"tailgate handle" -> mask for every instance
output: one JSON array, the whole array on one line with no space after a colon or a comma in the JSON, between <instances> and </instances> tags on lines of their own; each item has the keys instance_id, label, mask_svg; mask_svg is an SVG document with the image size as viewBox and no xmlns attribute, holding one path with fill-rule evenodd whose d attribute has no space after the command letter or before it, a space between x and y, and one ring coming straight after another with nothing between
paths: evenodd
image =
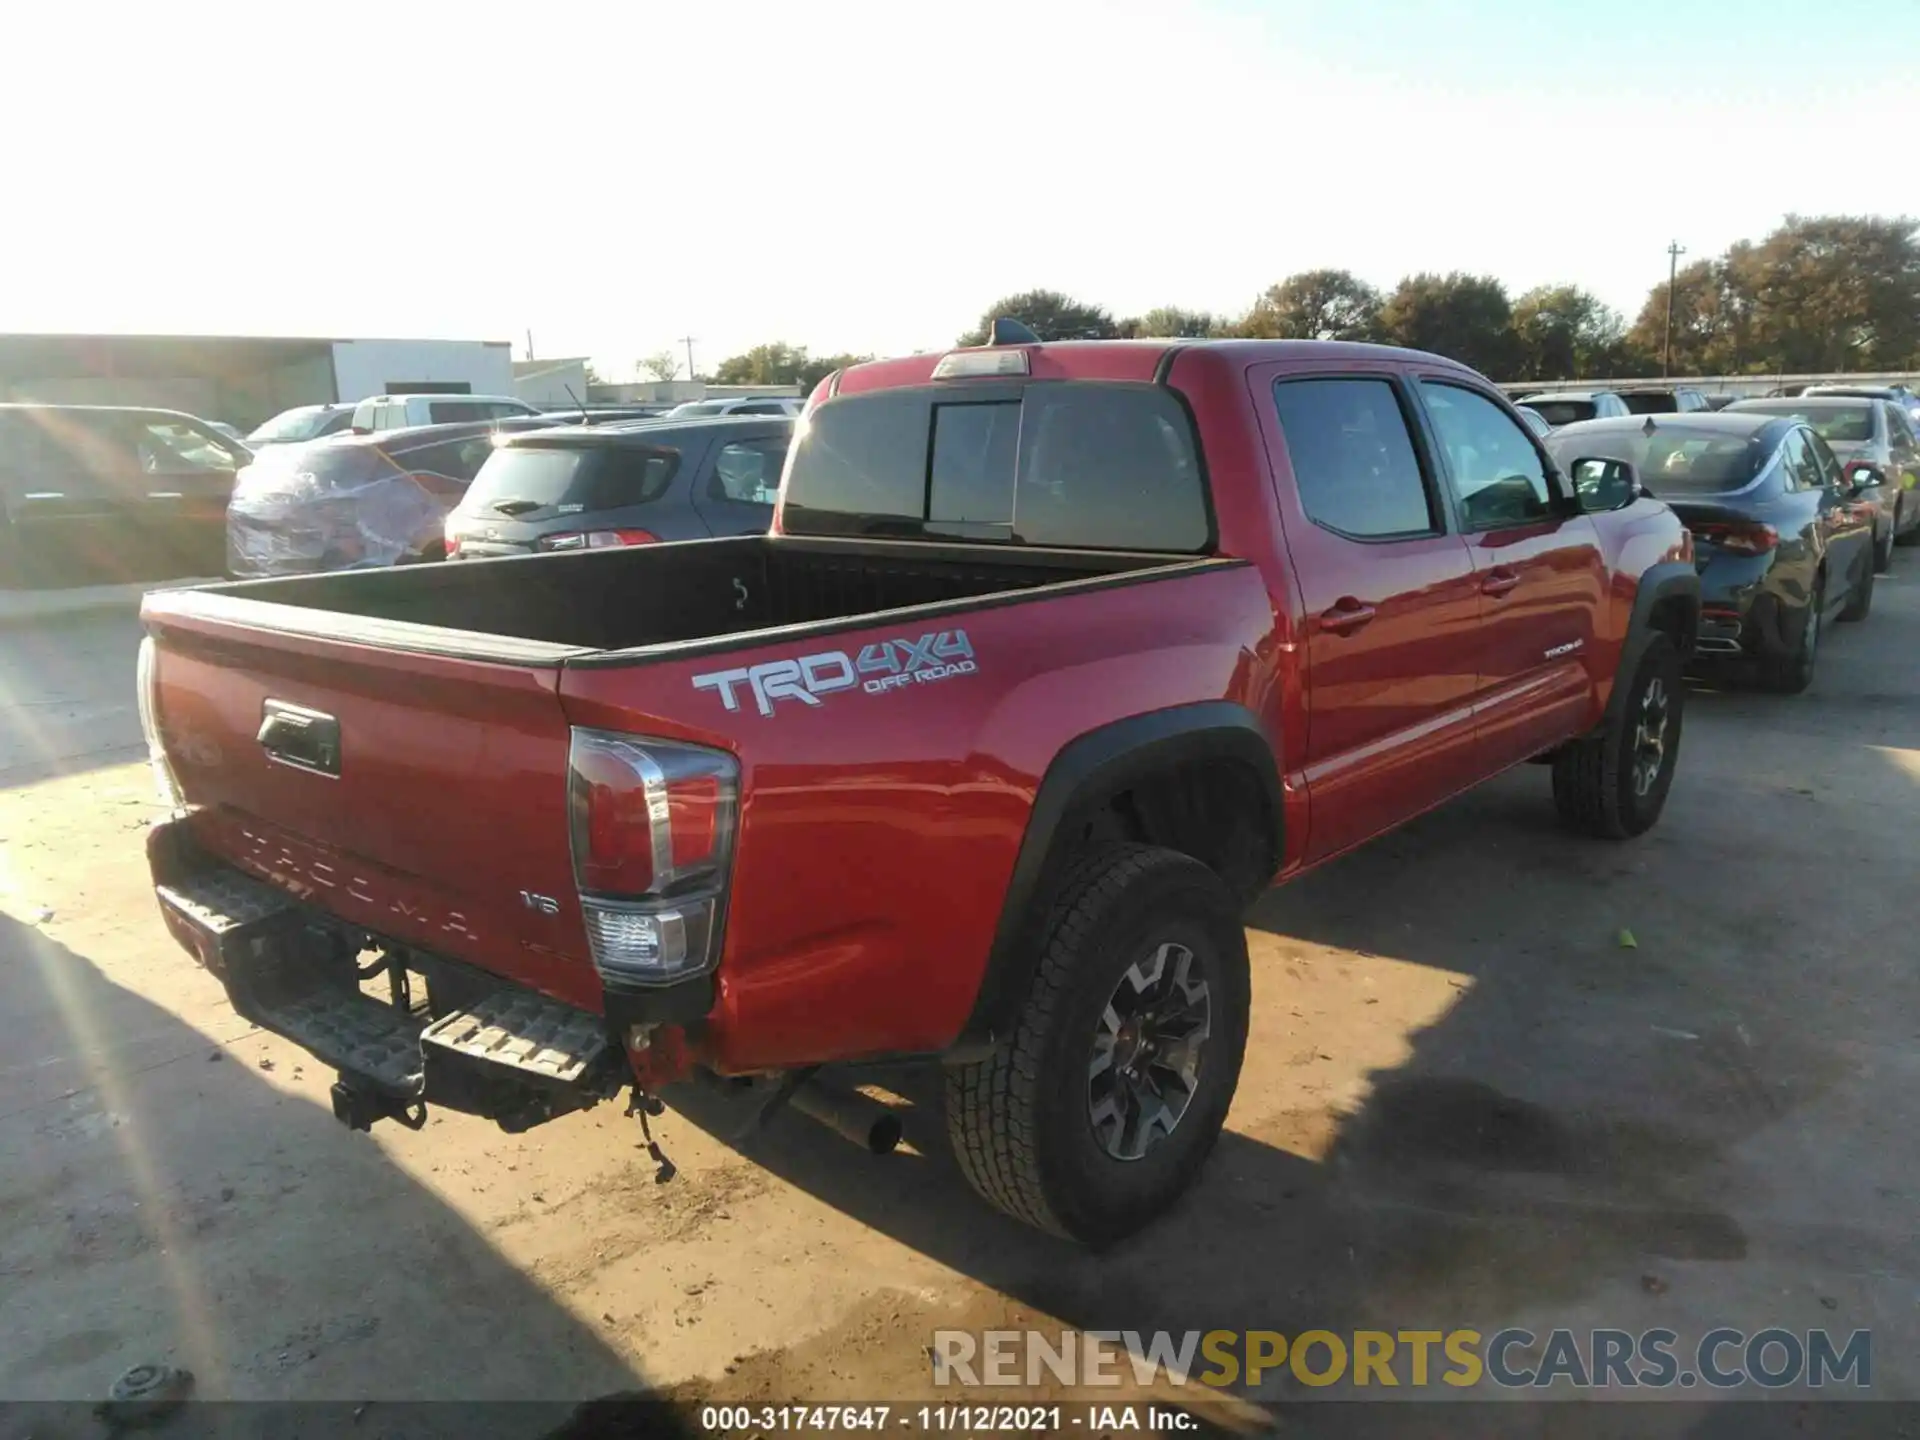
<instances>
[{"instance_id":1,"label":"tailgate handle","mask_svg":"<svg viewBox=\"0 0 1920 1440\"><path fill-rule=\"evenodd\" d=\"M269 699L264 702L264 716L257 739L270 760L337 779L340 774L340 727L337 719L325 713Z\"/></svg>"}]
</instances>

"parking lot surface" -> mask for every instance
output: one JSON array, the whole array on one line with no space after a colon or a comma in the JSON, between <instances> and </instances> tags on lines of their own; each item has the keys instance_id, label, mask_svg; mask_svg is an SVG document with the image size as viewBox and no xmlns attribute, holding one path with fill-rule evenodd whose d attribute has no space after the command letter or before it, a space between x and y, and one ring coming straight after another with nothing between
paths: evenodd
<instances>
[{"instance_id":1,"label":"parking lot surface","mask_svg":"<svg viewBox=\"0 0 1920 1440\"><path fill-rule=\"evenodd\" d=\"M126 1366L155 1360L191 1366L204 1396L346 1400L575 1398L656 1385L719 1398L872 1400L932 1396L925 1347L934 1328L1232 1329L1473 1328L1871 1329L1874 1395L1920 1399L1915 1124L1920 1063L1915 898L1920 882L1920 570L1905 551L1867 623L1831 632L1813 691L1797 699L1705 686L1692 692L1678 778L1660 827L1622 847L1574 839L1556 828L1544 769L1527 766L1263 900L1248 918L1256 987L1252 1041L1227 1135L1189 1198L1140 1237L1097 1257L1020 1228L972 1198L947 1155L934 1088L900 1080L908 1141L894 1157L874 1159L796 1114L737 1149L694 1107L655 1124L679 1176L657 1186L635 1124L609 1105L516 1137L457 1114L356 1136L330 1118L327 1072L245 1023L164 934L148 889L141 834L153 812L131 699L135 627L123 616L0 634L0 1016L0 1397L93 1399ZM1699 1433L1673 1408L1647 1410L1638 1434ZM1277 1371L1258 1398L1300 1395Z\"/></svg>"}]
</instances>

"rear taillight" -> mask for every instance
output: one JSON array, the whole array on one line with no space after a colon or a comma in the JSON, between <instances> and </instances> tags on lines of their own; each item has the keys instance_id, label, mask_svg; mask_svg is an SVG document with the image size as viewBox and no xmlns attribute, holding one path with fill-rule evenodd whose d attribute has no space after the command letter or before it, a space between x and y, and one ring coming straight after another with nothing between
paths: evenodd
<instances>
[{"instance_id":1,"label":"rear taillight","mask_svg":"<svg viewBox=\"0 0 1920 1440\"><path fill-rule=\"evenodd\" d=\"M738 808L738 763L725 752L649 738L577 728L572 733L569 768L569 809L574 869L595 966L606 986L659 986L702 973L715 965Z\"/></svg>"},{"instance_id":2,"label":"rear taillight","mask_svg":"<svg viewBox=\"0 0 1920 1440\"><path fill-rule=\"evenodd\" d=\"M1723 524L1690 524L1689 528L1698 540L1711 544L1722 550L1738 554L1757 555L1773 551L1779 545L1779 534L1775 528L1767 524L1742 522Z\"/></svg>"},{"instance_id":3,"label":"rear taillight","mask_svg":"<svg viewBox=\"0 0 1920 1440\"><path fill-rule=\"evenodd\" d=\"M138 650L136 669L137 709L159 802L173 809L183 808L184 798L165 752L158 724L157 648L152 637L143 637Z\"/></svg>"},{"instance_id":4,"label":"rear taillight","mask_svg":"<svg viewBox=\"0 0 1920 1440\"><path fill-rule=\"evenodd\" d=\"M585 532L566 532L541 536L535 541L536 549L556 551L617 547L658 543L658 536L641 528L623 528Z\"/></svg>"}]
</instances>

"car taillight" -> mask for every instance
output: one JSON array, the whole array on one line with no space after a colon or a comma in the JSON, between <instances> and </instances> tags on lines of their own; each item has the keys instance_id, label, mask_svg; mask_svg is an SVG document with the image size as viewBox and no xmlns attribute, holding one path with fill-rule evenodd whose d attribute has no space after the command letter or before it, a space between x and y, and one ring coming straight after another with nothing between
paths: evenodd
<instances>
[{"instance_id":1,"label":"car taillight","mask_svg":"<svg viewBox=\"0 0 1920 1440\"><path fill-rule=\"evenodd\" d=\"M1723 550L1741 554L1756 555L1774 550L1779 545L1779 533L1773 526L1757 523L1690 524L1689 528L1697 539L1710 543Z\"/></svg>"},{"instance_id":2,"label":"car taillight","mask_svg":"<svg viewBox=\"0 0 1920 1440\"><path fill-rule=\"evenodd\" d=\"M157 649L151 635L142 639L137 655L136 674L137 709L159 802L173 809L183 808L184 798L165 751L158 723Z\"/></svg>"},{"instance_id":3,"label":"car taillight","mask_svg":"<svg viewBox=\"0 0 1920 1440\"><path fill-rule=\"evenodd\" d=\"M565 532L540 536L535 543L537 549L556 551L617 547L658 543L658 536L641 528L622 528L584 532Z\"/></svg>"},{"instance_id":4,"label":"car taillight","mask_svg":"<svg viewBox=\"0 0 1920 1440\"><path fill-rule=\"evenodd\" d=\"M575 877L595 966L606 986L659 986L702 973L715 964L738 807L738 763L726 752L644 737L578 728L573 729L569 763L569 813Z\"/></svg>"}]
</instances>

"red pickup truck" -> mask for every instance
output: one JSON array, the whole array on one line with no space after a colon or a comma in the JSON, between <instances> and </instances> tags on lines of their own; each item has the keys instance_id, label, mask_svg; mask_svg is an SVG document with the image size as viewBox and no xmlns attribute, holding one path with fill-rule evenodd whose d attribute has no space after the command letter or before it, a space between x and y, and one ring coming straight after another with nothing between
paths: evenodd
<instances>
[{"instance_id":1,"label":"red pickup truck","mask_svg":"<svg viewBox=\"0 0 1920 1440\"><path fill-rule=\"evenodd\" d=\"M946 1066L946 1118L961 1167L984 1197L1026 1222L1097 1244L1138 1228L1190 1183L1221 1129L1246 1043L1250 979L1240 912L1259 893L1523 761L1549 763L1558 810L1579 829L1621 839L1655 823L1673 776L1699 591L1688 533L1616 460L1554 465L1502 395L1479 375L1433 354L1313 341L1039 343L1004 325L988 347L854 366L821 383L795 437L772 535L217 586L148 596L139 685L156 773L176 812L148 844L161 909L179 942L226 983L237 1010L338 1068L335 1112L355 1127L445 1104L520 1128L627 1088L648 1113L662 1084L700 1073L791 1097L825 1064L924 1057Z\"/></svg>"}]
</instances>

